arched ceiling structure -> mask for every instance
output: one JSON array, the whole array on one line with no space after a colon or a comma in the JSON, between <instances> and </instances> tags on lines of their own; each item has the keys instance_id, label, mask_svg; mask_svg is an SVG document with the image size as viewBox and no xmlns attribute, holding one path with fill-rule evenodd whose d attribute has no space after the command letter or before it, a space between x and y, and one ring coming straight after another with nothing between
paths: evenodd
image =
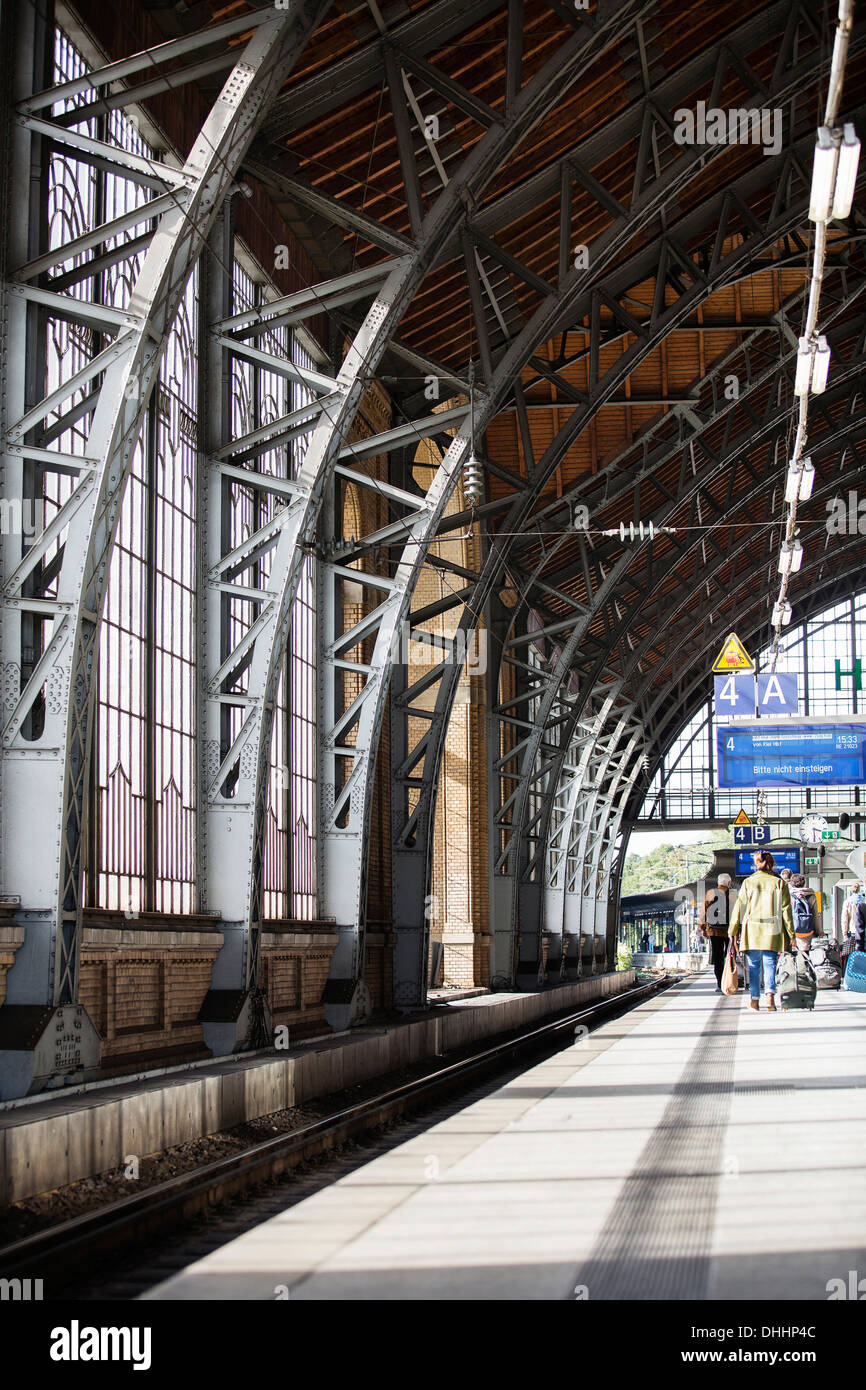
<instances>
[{"instance_id":1,"label":"arched ceiling structure","mask_svg":"<svg viewBox=\"0 0 866 1390\"><path fill-rule=\"evenodd\" d=\"M285 419L282 440L306 435L306 453L283 512L244 548L227 549L217 525L208 532L206 570L216 589L203 655L209 682L207 806L211 905L257 934L261 916L262 831L274 693L305 549L321 545L322 697L330 726L322 731L324 912L346 929L336 963L349 1000L360 969L373 775L390 680L397 1002L416 1004L422 991L432 814L443 743L459 673L446 659L415 688L388 660L399 624L428 618L412 601L422 564L437 564L454 584L450 607L467 631L484 618L495 660L493 758L498 791L492 847L506 923L497 968L507 978L519 923L517 957L531 962L543 918L541 886L554 806L581 728L606 747L593 784L613 789L599 843L612 842L656 760L702 696L708 655L732 626L754 641L766 636L793 414L793 364L809 272L811 159L829 68L836 8L806 0L708 5L671 0L446 0L170 7L145 1L136 8L150 49L146 62L105 73L92 113L136 101L165 126L200 127L198 157L184 167L187 227L165 194L174 269L138 326L144 403L153 351L177 288L207 244L213 258L237 188L270 205L303 250L306 281L262 315L232 316L212 283L211 382L236 355L274 366L258 341L268 325L308 322L339 368L307 379L317 398L312 419ZM818 471L814 496L801 515L807 562L791 593L797 621L820 592L855 582L859 548L824 541L824 502L858 479L864 342L864 220L856 201L850 218L831 227L820 318L833 352L829 391L815 402L809 446ZM105 386L99 506L81 511L79 550L89 579L72 596L64 743L74 754L64 779L58 922L74 920L80 861L80 807L93 634L120 473L111 461L136 422L119 379L111 426ZM215 415L208 446L215 464L209 506L237 485L279 493L280 486L257 472L258 442L234 443ZM766 112L766 123L718 144L677 142L683 116L706 110ZM843 95L844 118L866 130L866 19L854 16ZM467 387L475 372L474 438L484 466L484 495L476 508L444 517L471 445ZM366 535L342 536L340 494L351 482L386 501L390 519ZM373 377L390 391L393 426L358 445L346 443ZM130 15L83 2L78 8L111 54L132 54ZM340 593L371 555L389 571L363 578L377 602L359 626L342 624ZM480 527L482 563L473 571L437 557L437 540L469 525ZM46 97L23 108L32 139L71 140L75 116L50 117ZM432 438L442 457L425 494L410 476L415 447ZM226 640L225 607L239 602L259 614L233 648ZM53 262L32 253L16 274L44 291ZM620 540L620 522L666 528L651 540ZM248 573L265 548L272 557L268 582L257 589ZM370 473L368 458L392 456L388 482ZM347 708L343 693L347 673L361 685ZM373 643L373 658L359 662L361 639Z\"/></svg>"}]
</instances>

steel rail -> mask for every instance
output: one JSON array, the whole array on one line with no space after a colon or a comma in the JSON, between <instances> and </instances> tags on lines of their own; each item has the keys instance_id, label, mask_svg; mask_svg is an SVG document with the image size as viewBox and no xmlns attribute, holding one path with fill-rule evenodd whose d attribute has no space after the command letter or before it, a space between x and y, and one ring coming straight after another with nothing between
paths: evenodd
<instances>
[{"instance_id":1,"label":"steel rail","mask_svg":"<svg viewBox=\"0 0 866 1390\"><path fill-rule=\"evenodd\" d=\"M428 1076L408 1081L296 1130L255 1144L240 1155L229 1155L143 1191L21 1239L0 1248L0 1270L5 1278L20 1272L32 1277L42 1269L54 1276L63 1271L82 1268L86 1261L122 1246L128 1252L131 1243L179 1225L226 1199L387 1122L420 1103L433 1101L490 1070L501 1069L509 1058L551 1043L558 1035L625 1005L627 1011L654 994L678 983L666 974L658 979L629 989L499 1042L475 1055L446 1065Z\"/></svg>"}]
</instances>

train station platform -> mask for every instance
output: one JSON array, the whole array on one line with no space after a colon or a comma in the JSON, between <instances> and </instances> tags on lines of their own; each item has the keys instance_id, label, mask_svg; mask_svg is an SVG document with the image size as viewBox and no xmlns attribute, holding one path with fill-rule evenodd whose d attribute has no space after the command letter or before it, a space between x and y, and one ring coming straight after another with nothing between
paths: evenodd
<instances>
[{"instance_id":1,"label":"train station platform","mask_svg":"<svg viewBox=\"0 0 866 1390\"><path fill-rule=\"evenodd\" d=\"M0 1104L0 1206L123 1166L129 1154L144 1158L321 1096L326 1096L429 1059L442 1056L610 998L635 985L635 971L631 970L598 974L531 992L496 993L467 991L436 992L428 1010L388 1022L305 1040L286 1050L236 1054L148 1073L57 1090Z\"/></svg>"},{"instance_id":2,"label":"train station platform","mask_svg":"<svg viewBox=\"0 0 866 1390\"><path fill-rule=\"evenodd\" d=\"M150 1300L218 1299L265 1300L288 1296L291 1300L569 1300L670 1299L828 1300L828 1282L866 1268L866 996L821 991L815 1013L753 1013L744 995L717 996L709 970L606 1025L446 1117L242 1235L148 1292Z\"/></svg>"}]
</instances>

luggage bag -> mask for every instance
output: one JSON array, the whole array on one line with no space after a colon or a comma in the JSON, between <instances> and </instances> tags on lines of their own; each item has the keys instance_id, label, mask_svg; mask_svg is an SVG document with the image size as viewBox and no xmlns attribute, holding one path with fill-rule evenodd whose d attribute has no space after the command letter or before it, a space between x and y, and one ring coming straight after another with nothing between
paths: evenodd
<instances>
[{"instance_id":1,"label":"luggage bag","mask_svg":"<svg viewBox=\"0 0 866 1390\"><path fill-rule=\"evenodd\" d=\"M782 1010L814 1009L817 992L817 983L815 973L807 955L800 951L780 953L777 964L776 977L777 990Z\"/></svg>"},{"instance_id":2,"label":"luggage bag","mask_svg":"<svg viewBox=\"0 0 866 1390\"><path fill-rule=\"evenodd\" d=\"M853 950L848 956L841 989L866 993L866 951Z\"/></svg>"},{"instance_id":3,"label":"luggage bag","mask_svg":"<svg viewBox=\"0 0 866 1390\"><path fill-rule=\"evenodd\" d=\"M730 938L726 954L725 963L722 975L721 989L724 994L729 995L736 994L739 988L738 955L732 938Z\"/></svg>"},{"instance_id":4,"label":"luggage bag","mask_svg":"<svg viewBox=\"0 0 866 1390\"><path fill-rule=\"evenodd\" d=\"M839 948L836 942L826 936L814 939L809 952L809 959L815 972L818 989L840 989L843 973Z\"/></svg>"}]
</instances>

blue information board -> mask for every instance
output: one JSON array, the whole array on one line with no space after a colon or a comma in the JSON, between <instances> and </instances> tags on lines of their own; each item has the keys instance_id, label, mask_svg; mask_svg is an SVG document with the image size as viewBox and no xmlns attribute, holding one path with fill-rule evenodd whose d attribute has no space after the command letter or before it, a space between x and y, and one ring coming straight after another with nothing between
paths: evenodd
<instances>
[{"instance_id":1,"label":"blue information board","mask_svg":"<svg viewBox=\"0 0 866 1390\"><path fill-rule=\"evenodd\" d=\"M851 785L866 782L866 724L797 722L793 719L780 725L762 721L717 726L717 760L719 787L728 788Z\"/></svg>"},{"instance_id":2,"label":"blue information board","mask_svg":"<svg viewBox=\"0 0 866 1390\"><path fill-rule=\"evenodd\" d=\"M801 850L797 848L771 848L769 852L773 854L774 868L778 871L787 868L793 873L801 873ZM754 850L739 850L735 850L735 874L738 879L742 879L755 872L753 860Z\"/></svg>"}]
</instances>

